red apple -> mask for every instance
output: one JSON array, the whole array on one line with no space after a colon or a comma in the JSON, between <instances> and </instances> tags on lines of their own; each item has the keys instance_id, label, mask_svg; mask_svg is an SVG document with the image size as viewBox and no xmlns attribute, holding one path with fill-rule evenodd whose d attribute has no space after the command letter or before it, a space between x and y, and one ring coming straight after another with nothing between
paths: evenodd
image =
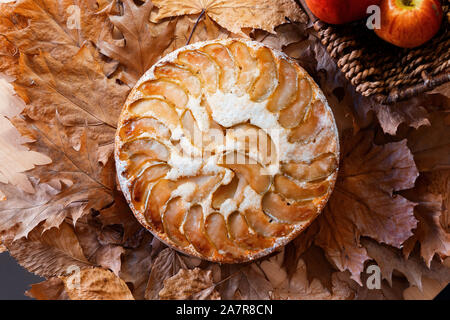
<instances>
[{"instance_id":1,"label":"red apple","mask_svg":"<svg viewBox=\"0 0 450 320\"><path fill-rule=\"evenodd\" d=\"M381 28L375 30L377 35L386 41L403 48L411 48L419 46L427 42L439 31L443 17L443 12L441 4L439 0L382 0L381 5Z\"/></svg>"},{"instance_id":2,"label":"red apple","mask_svg":"<svg viewBox=\"0 0 450 320\"><path fill-rule=\"evenodd\" d=\"M331 24L342 24L362 19L367 16L367 8L371 5L379 5L381 0L305 0L310 10L316 17L325 22Z\"/></svg>"}]
</instances>

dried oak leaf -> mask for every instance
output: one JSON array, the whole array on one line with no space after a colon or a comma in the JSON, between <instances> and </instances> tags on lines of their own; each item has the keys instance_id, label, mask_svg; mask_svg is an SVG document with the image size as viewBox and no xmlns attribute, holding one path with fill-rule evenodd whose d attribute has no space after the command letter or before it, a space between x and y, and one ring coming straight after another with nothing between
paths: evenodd
<instances>
[{"instance_id":1,"label":"dried oak leaf","mask_svg":"<svg viewBox=\"0 0 450 320\"><path fill-rule=\"evenodd\" d=\"M120 62L125 69L123 80L132 87L137 80L153 65L172 42L175 29L177 23L176 19L167 23L162 27L156 29L156 25L149 21L151 12L154 6L152 1L148 0L141 5L137 5L134 0L123 0L123 15L110 15L109 18L114 26L122 33L123 39L122 45L115 44L118 40L109 39L109 40L104 39L98 43L99 50L105 55Z\"/></svg>"},{"instance_id":2,"label":"dried oak leaf","mask_svg":"<svg viewBox=\"0 0 450 320\"><path fill-rule=\"evenodd\" d=\"M79 152L67 146L67 137L62 126L57 123L52 126L30 120L14 122L20 131L31 135L36 142L32 145L35 151L46 153L53 161L51 166L41 166L29 171L29 175L40 178L29 178L36 192L32 194L20 193L17 188L11 185L3 185L2 190L8 200L0 202L0 232L8 230L16 226L14 239L19 239L25 236L39 224L43 222L44 230L59 226L67 216L75 222L92 208L100 209L113 203L112 191L114 187L113 164L110 160L106 168L96 160L97 146L88 137L86 131L81 137L81 143Z\"/></svg>"},{"instance_id":3,"label":"dried oak leaf","mask_svg":"<svg viewBox=\"0 0 450 320\"><path fill-rule=\"evenodd\" d=\"M404 255L408 258L417 243L420 243L420 253L429 268L436 253L441 259L450 256L450 233L446 232L441 222L441 218L444 209L442 195L433 193L429 190L432 183L427 176L423 175L417 180L415 188L403 193L404 197L419 204L415 208L415 215L418 221L417 229L414 231L414 235L405 242L403 248Z\"/></svg>"},{"instance_id":4,"label":"dried oak leaf","mask_svg":"<svg viewBox=\"0 0 450 320\"><path fill-rule=\"evenodd\" d=\"M109 28L110 24L106 13L97 12L99 8L96 0L66 0L62 1L44 0L24 0L13 3L13 10L5 10L0 13L0 20L10 20L9 28L5 31L1 30L3 35L22 53L33 54L37 54L42 51L48 53L54 58L62 62L69 60L80 48L87 41L97 42L101 33L104 28Z\"/></svg>"},{"instance_id":5,"label":"dried oak leaf","mask_svg":"<svg viewBox=\"0 0 450 320\"><path fill-rule=\"evenodd\" d=\"M40 166L30 171L28 175L39 178L34 183L40 187L36 194L22 195L9 186L1 187L8 201L0 202L0 230L8 229L18 223L22 224L14 238L23 237L43 220L47 229L59 225L67 215L75 221L92 208L100 210L113 204L115 185L114 165L111 157L117 117L129 91L127 87L118 85L113 79L109 79L102 73L101 66L92 55L89 47L85 46L71 60L64 64L43 53L38 56L30 57L22 54L20 62L22 73L15 84L22 98L29 104L23 113L32 118L13 122L19 131L35 141L32 146L34 151L44 153L54 161L51 166Z\"/></svg>"},{"instance_id":6,"label":"dried oak leaf","mask_svg":"<svg viewBox=\"0 0 450 320\"><path fill-rule=\"evenodd\" d=\"M182 269L175 275L164 280L164 287L159 293L160 298L163 300L186 300L190 299L201 300L220 300L220 294L215 290L215 286L213 279L212 272L203 270L196 268L191 270Z\"/></svg>"},{"instance_id":7,"label":"dried oak leaf","mask_svg":"<svg viewBox=\"0 0 450 320\"><path fill-rule=\"evenodd\" d=\"M128 93L130 89L116 83L115 79L109 79L102 73L102 66L95 58L88 46L83 46L68 62L62 63L45 53L32 57L25 55L21 55L20 62L21 75L14 84L19 93L29 105L24 112L33 119L48 123L54 122L56 116L64 126L69 127L72 132L79 135L87 128L95 133L98 143L103 146L109 143L112 151L112 142L116 127L116 122ZM79 148L74 139L74 149Z\"/></svg>"},{"instance_id":8,"label":"dried oak leaf","mask_svg":"<svg viewBox=\"0 0 450 320\"><path fill-rule=\"evenodd\" d=\"M286 17L293 21L307 22L307 16L299 6L292 0L212 0L208 1L196 0L153 0L153 2L159 9L158 14L153 18L157 21L168 17L177 16L199 14L204 13L221 26L235 34L245 36L242 30L244 28L255 28L264 30L268 32L275 33L275 27L286 22Z\"/></svg>"},{"instance_id":9,"label":"dried oak leaf","mask_svg":"<svg viewBox=\"0 0 450 320\"><path fill-rule=\"evenodd\" d=\"M43 277L50 277L69 274L73 271L73 267L81 269L93 266L86 258L72 226L64 222L57 228L53 228L43 232L43 227L39 227L30 232L27 239L23 238L19 240L6 239L5 243L10 253L18 262L21 265L31 272Z\"/></svg>"},{"instance_id":10,"label":"dried oak leaf","mask_svg":"<svg viewBox=\"0 0 450 320\"><path fill-rule=\"evenodd\" d=\"M24 172L34 168L37 165L43 165L51 163L51 159L46 155L30 150L26 144L33 142L33 140L23 137L20 133L11 123L7 118L12 118L20 114L25 107L24 102L16 96L13 88L8 78L4 77L0 74L0 182L5 184L10 183L16 186L22 190L29 193L33 193L34 189Z\"/></svg>"},{"instance_id":11,"label":"dried oak leaf","mask_svg":"<svg viewBox=\"0 0 450 320\"><path fill-rule=\"evenodd\" d=\"M66 292L71 300L135 300L125 282L110 271L100 268L90 268L88 269L84 269L69 276L65 277L61 277L64 283Z\"/></svg>"},{"instance_id":12,"label":"dried oak leaf","mask_svg":"<svg viewBox=\"0 0 450 320\"><path fill-rule=\"evenodd\" d=\"M69 297L65 289L63 280L57 277L54 277L39 283L31 285L31 289L26 292L25 295L34 298L38 300L69 300Z\"/></svg>"},{"instance_id":13,"label":"dried oak leaf","mask_svg":"<svg viewBox=\"0 0 450 320\"><path fill-rule=\"evenodd\" d=\"M392 277L394 270L396 270L404 275L410 284L417 287L422 291L422 277L425 276L429 278L437 280L442 283L446 283L450 282L450 268L444 264L432 262L430 268L427 267L423 261L419 257L415 255L405 259L400 250L380 244L368 239L362 239L361 241L367 250L369 255L374 259L380 268L384 279L386 279L392 287Z\"/></svg>"},{"instance_id":14,"label":"dried oak leaf","mask_svg":"<svg viewBox=\"0 0 450 320\"><path fill-rule=\"evenodd\" d=\"M404 241L410 237L417 223L413 213L415 204L395 192L413 187L418 174L412 155L406 145L406 140L377 146L373 142L373 134L369 132L361 132L344 142L342 151L343 159L340 167L340 171L333 194L319 220L320 229L316 238L315 243L324 249L327 256L341 271L349 270L354 280L361 284L360 274L363 270L364 262L369 259L366 249L360 243L360 236L371 237L379 242L388 244L399 248Z\"/></svg>"}]
</instances>

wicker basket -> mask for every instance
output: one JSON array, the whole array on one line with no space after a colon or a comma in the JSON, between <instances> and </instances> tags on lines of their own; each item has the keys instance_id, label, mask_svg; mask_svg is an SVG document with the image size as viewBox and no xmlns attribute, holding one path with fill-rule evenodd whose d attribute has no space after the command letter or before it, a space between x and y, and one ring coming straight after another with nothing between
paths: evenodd
<instances>
[{"instance_id":1,"label":"wicker basket","mask_svg":"<svg viewBox=\"0 0 450 320\"><path fill-rule=\"evenodd\" d=\"M442 0L444 11L444 19L442 28L432 40L420 47L412 49L402 49L385 42L379 38L373 31L368 29L363 21L341 26L334 26L323 23L313 16L303 1L300 2L313 20L315 29L318 33L321 41L346 77L362 95L375 98L377 102L391 104L401 100L407 99L418 94L432 89L450 80L450 32L449 14L450 0Z\"/></svg>"}]
</instances>

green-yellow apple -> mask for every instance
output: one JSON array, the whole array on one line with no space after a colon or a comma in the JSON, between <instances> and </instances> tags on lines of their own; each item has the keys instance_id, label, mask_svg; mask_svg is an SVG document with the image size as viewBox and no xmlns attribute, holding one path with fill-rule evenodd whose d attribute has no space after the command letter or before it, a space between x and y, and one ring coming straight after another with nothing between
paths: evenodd
<instances>
[{"instance_id":1,"label":"green-yellow apple","mask_svg":"<svg viewBox=\"0 0 450 320\"><path fill-rule=\"evenodd\" d=\"M379 5L381 0L305 0L310 10L316 17L325 22L331 24L342 24L362 19L367 16L367 8L372 5Z\"/></svg>"},{"instance_id":2,"label":"green-yellow apple","mask_svg":"<svg viewBox=\"0 0 450 320\"><path fill-rule=\"evenodd\" d=\"M405 48L411 48L419 46L427 42L439 31L443 17L443 13L441 4L439 0L381 0L381 28L375 30L376 34L381 38L397 46Z\"/></svg>"}]
</instances>

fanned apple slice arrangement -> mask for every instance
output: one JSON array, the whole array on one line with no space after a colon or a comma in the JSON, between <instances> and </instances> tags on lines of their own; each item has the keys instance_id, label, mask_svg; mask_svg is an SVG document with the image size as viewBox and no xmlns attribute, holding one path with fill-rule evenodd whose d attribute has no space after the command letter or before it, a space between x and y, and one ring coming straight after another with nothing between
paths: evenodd
<instances>
[{"instance_id":1,"label":"fanned apple slice arrangement","mask_svg":"<svg viewBox=\"0 0 450 320\"><path fill-rule=\"evenodd\" d=\"M185 253L212 261L231 263L249 261L266 255L296 237L317 217L325 205L334 186L338 170L339 148L336 124L332 113L321 91L308 74L285 55L255 42L230 39L198 43L184 47L166 56L151 68L138 82L128 98L121 115L116 136L115 158L119 183L129 205L140 222L156 236L169 245Z\"/></svg>"}]
</instances>

